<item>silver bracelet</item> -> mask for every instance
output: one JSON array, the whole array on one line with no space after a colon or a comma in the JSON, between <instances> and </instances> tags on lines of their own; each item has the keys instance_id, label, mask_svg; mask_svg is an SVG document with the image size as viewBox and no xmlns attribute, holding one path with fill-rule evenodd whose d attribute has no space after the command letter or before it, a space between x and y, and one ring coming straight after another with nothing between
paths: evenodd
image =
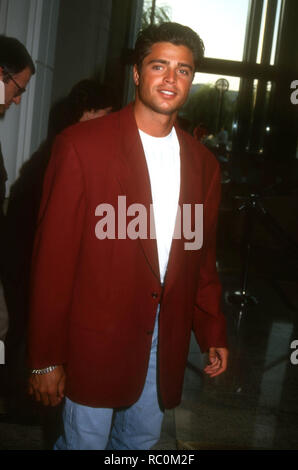
<instances>
[{"instance_id":1,"label":"silver bracelet","mask_svg":"<svg viewBox=\"0 0 298 470\"><path fill-rule=\"evenodd\" d=\"M49 366L49 367L42 369L35 369L31 370L32 375L33 374L40 375L46 374L53 371L57 366Z\"/></svg>"}]
</instances>

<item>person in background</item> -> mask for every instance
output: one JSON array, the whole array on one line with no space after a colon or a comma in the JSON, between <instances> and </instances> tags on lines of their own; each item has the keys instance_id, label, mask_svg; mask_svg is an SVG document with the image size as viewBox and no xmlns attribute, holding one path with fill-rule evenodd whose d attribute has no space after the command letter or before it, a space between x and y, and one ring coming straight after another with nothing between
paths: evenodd
<instances>
[{"instance_id":1,"label":"person in background","mask_svg":"<svg viewBox=\"0 0 298 470\"><path fill-rule=\"evenodd\" d=\"M227 131L223 126L218 133L216 137L217 137L217 142L219 146L224 146L225 148L228 144L228 133Z\"/></svg>"},{"instance_id":2,"label":"person in background","mask_svg":"<svg viewBox=\"0 0 298 470\"><path fill-rule=\"evenodd\" d=\"M0 70L1 98L3 102L0 103L0 119L4 117L5 113L13 103L16 105L20 104L22 95L26 91L26 87L31 77L35 72L35 67L32 58L23 44L16 38L0 35ZM7 173L5 167L1 147L1 140L0 142L0 275L2 281L3 271L3 256L6 248L3 238L4 212L4 204L6 189ZM3 294L3 288L0 282L0 340L4 341L7 333L9 321L6 305ZM0 366L1 369L5 366Z\"/></svg>"},{"instance_id":3,"label":"person in background","mask_svg":"<svg viewBox=\"0 0 298 470\"><path fill-rule=\"evenodd\" d=\"M203 124L205 123L201 123L197 125L193 131L193 137L199 141L203 141L205 137L207 137L209 133L207 127Z\"/></svg>"},{"instance_id":4,"label":"person in background","mask_svg":"<svg viewBox=\"0 0 298 470\"><path fill-rule=\"evenodd\" d=\"M35 72L35 67L32 58L23 44L15 38L0 35L0 79L4 84L4 97L5 99L4 104L0 103L0 114L4 114L6 110L8 110L12 103L17 105L20 104L22 95L26 91L26 87L31 77Z\"/></svg>"},{"instance_id":5,"label":"person in background","mask_svg":"<svg viewBox=\"0 0 298 470\"><path fill-rule=\"evenodd\" d=\"M28 314L29 280L33 243L35 233L44 177L50 159L54 138L64 129L78 122L97 118L105 115L111 111L112 98L107 88L92 79L84 79L75 85L67 96L59 101L52 107L49 118L47 139L42 143L40 147L21 168L19 178L11 187L4 227L4 240L5 250L3 262L5 267L3 279L4 289L10 320L6 344L8 377L7 382L7 409L10 416L20 419L32 419L37 410L28 399L27 390L26 346L27 340Z\"/></svg>"}]
</instances>

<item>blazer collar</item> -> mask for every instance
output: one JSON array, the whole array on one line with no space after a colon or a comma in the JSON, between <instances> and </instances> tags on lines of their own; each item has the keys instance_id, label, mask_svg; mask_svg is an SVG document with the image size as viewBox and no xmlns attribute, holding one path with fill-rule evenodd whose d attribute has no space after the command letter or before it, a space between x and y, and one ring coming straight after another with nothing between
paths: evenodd
<instances>
[{"instance_id":1,"label":"blazer collar","mask_svg":"<svg viewBox=\"0 0 298 470\"><path fill-rule=\"evenodd\" d=\"M195 162L194 150L190 144L190 139L186 138L183 131L175 124L175 127L180 146L180 190L179 205L181 213L181 238L173 238L168 263L166 279L166 288L169 289L174 285L176 278L183 263L185 263L185 243L190 242L184 236L182 224L182 215L184 204L191 204L192 228L193 230L195 217L194 211L195 205L197 203L203 202L203 188L202 173L203 173Z\"/></svg>"},{"instance_id":2,"label":"blazer collar","mask_svg":"<svg viewBox=\"0 0 298 470\"><path fill-rule=\"evenodd\" d=\"M131 103L119 113L119 123L120 129L119 149L120 163L118 176L119 182L123 192L127 199L127 208L130 204L137 203L141 204L146 207L148 216L147 223L148 233L149 231L149 226L150 204L152 204L152 196L149 175L146 160L134 115L133 108L133 104ZM180 170L181 174L180 183L180 188L179 205L182 210L184 204L193 204L202 198L202 192L201 175L194 170L195 166L193 163L193 151L187 143L182 131L179 127L175 126L180 146ZM183 261L185 242L182 229L181 239L174 239L172 242L166 278L167 287L174 282L176 273L179 271L179 265ZM149 264L158 281L160 281L160 277L157 246L156 239L151 239L148 235L147 239L138 239Z\"/></svg>"},{"instance_id":3,"label":"blazer collar","mask_svg":"<svg viewBox=\"0 0 298 470\"><path fill-rule=\"evenodd\" d=\"M133 104L131 103L119 113L119 132L121 140L119 142L119 149L120 163L118 176L120 185L125 196L126 194L127 207L132 204L138 203L143 205L147 211L147 231L149 234L150 220L150 205L152 205L152 197L149 174L145 156L134 115ZM145 256L152 270L158 281L160 281L160 277L158 255L156 240L147 235L146 239L138 239Z\"/></svg>"}]
</instances>

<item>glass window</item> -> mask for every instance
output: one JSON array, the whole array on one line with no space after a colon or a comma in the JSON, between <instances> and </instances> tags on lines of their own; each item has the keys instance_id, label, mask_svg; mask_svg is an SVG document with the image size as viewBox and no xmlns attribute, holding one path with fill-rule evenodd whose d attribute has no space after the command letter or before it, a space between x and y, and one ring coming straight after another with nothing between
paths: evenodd
<instances>
[{"instance_id":1,"label":"glass window","mask_svg":"<svg viewBox=\"0 0 298 470\"><path fill-rule=\"evenodd\" d=\"M271 48L270 65L274 65L275 61L276 46L281 14L281 8L282 4L281 0L277 0L277 4L274 22L274 27ZM261 25L260 32L258 48L257 59L257 63L261 64L261 60L263 45L265 29L265 25L269 8L272 7L268 0L265 0L263 6Z\"/></svg>"},{"instance_id":2,"label":"glass window","mask_svg":"<svg viewBox=\"0 0 298 470\"><path fill-rule=\"evenodd\" d=\"M226 140L225 145L229 151L232 147L232 138L237 126L235 117L240 81L240 77L229 77L219 76L212 74L205 74L197 73L197 83L193 85L187 102L181 110L179 114L180 119L184 120L189 126L188 130L207 145L215 151L224 136Z\"/></svg>"},{"instance_id":3,"label":"glass window","mask_svg":"<svg viewBox=\"0 0 298 470\"><path fill-rule=\"evenodd\" d=\"M205 46L205 57L239 61L242 60L244 46L249 0L167 0L156 0L156 8L157 16L164 13L168 16L170 21L177 22L189 26L199 34L204 42ZM146 0L144 3L144 9L150 8L153 2Z\"/></svg>"},{"instance_id":4,"label":"glass window","mask_svg":"<svg viewBox=\"0 0 298 470\"><path fill-rule=\"evenodd\" d=\"M267 10L268 0L265 0L263 4L262 15L261 23L259 40L258 47L257 58L256 62L260 64L261 62L261 56L262 52L264 35L265 27L266 16Z\"/></svg>"},{"instance_id":5,"label":"glass window","mask_svg":"<svg viewBox=\"0 0 298 470\"><path fill-rule=\"evenodd\" d=\"M277 42L277 39L279 28L281 16L281 8L282 4L281 0L278 0L277 7L277 9L275 21L274 33L272 47L270 63L270 65L274 65L275 63L275 58Z\"/></svg>"}]
</instances>

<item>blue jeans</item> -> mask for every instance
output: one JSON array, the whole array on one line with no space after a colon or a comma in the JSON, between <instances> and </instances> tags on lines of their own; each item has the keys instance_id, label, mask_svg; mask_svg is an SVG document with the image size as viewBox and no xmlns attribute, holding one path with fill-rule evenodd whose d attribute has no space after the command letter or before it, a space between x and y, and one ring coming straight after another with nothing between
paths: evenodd
<instances>
[{"instance_id":1,"label":"blue jeans","mask_svg":"<svg viewBox=\"0 0 298 470\"><path fill-rule=\"evenodd\" d=\"M77 404L66 397L63 415L64 433L57 441L53 449L57 450L148 450L159 440L162 422L164 414L159 405L157 392L156 373L157 344L158 340L158 311L157 313L146 380L143 391L138 401L128 408L117 410L106 408L95 408Z\"/></svg>"}]
</instances>

